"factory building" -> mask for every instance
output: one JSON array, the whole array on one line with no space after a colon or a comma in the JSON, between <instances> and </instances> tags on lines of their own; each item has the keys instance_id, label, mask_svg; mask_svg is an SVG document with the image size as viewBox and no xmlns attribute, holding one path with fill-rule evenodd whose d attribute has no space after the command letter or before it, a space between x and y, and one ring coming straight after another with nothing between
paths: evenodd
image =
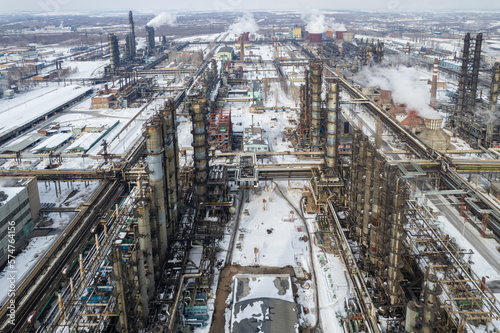
<instances>
[{"instance_id":1,"label":"factory building","mask_svg":"<svg viewBox=\"0 0 500 333\"><path fill-rule=\"evenodd\" d=\"M291 30L291 38L296 39L302 39L302 27L293 27Z\"/></svg>"},{"instance_id":2,"label":"factory building","mask_svg":"<svg viewBox=\"0 0 500 333\"><path fill-rule=\"evenodd\" d=\"M229 60L229 61L233 60L234 54L234 50L232 47L224 46L220 48L216 55L217 59L222 59Z\"/></svg>"},{"instance_id":3,"label":"factory building","mask_svg":"<svg viewBox=\"0 0 500 333\"><path fill-rule=\"evenodd\" d=\"M7 262L8 254L12 255L23 249L27 244L28 240L28 236L34 228L34 223L38 218L40 211L40 200L36 178L12 178L8 179L2 179L2 186L0 186L0 268Z\"/></svg>"}]
</instances>

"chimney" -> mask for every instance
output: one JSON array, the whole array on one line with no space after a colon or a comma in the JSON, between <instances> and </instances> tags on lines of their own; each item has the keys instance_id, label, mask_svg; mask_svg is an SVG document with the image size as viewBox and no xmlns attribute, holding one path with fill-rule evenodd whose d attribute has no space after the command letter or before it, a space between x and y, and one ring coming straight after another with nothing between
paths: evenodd
<instances>
[{"instance_id":1,"label":"chimney","mask_svg":"<svg viewBox=\"0 0 500 333\"><path fill-rule=\"evenodd\" d=\"M106 95L109 94L108 84L105 84L104 87L104 91Z\"/></svg>"},{"instance_id":2,"label":"chimney","mask_svg":"<svg viewBox=\"0 0 500 333\"><path fill-rule=\"evenodd\" d=\"M244 62L244 34L242 34L240 38L240 58L241 62Z\"/></svg>"},{"instance_id":3,"label":"chimney","mask_svg":"<svg viewBox=\"0 0 500 333\"><path fill-rule=\"evenodd\" d=\"M433 74L431 88L431 96L430 103L431 107L436 108L437 104L436 105L437 87L438 65L438 59L436 58L434 59Z\"/></svg>"}]
</instances>

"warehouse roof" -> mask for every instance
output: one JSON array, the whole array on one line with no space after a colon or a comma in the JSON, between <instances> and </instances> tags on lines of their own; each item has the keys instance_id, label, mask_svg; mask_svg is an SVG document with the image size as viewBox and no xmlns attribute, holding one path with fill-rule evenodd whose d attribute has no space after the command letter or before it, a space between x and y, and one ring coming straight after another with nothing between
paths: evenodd
<instances>
[{"instance_id":1,"label":"warehouse roof","mask_svg":"<svg viewBox=\"0 0 500 333\"><path fill-rule=\"evenodd\" d=\"M1 153L13 153L21 151L32 145L40 140L44 137L44 135L36 133L31 133L29 134L21 137L13 141L1 149L0 150Z\"/></svg>"}]
</instances>

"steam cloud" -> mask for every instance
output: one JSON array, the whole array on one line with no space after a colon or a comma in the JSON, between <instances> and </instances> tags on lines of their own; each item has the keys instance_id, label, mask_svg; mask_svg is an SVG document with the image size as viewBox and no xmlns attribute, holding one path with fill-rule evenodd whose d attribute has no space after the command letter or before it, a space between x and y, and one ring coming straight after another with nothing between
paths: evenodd
<instances>
[{"instance_id":1,"label":"steam cloud","mask_svg":"<svg viewBox=\"0 0 500 333\"><path fill-rule=\"evenodd\" d=\"M255 33L259 30L259 28L252 14L250 13L245 13L242 17L238 18L229 28L229 32L239 35L243 34L244 32Z\"/></svg>"},{"instance_id":2,"label":"steam cloud","mask_svg":"<svg viewBox=\"0 0 500 333\"><path fill-rule=\"evenodd\" d=\"M354 77L355 80L370 87L378 87L385 90L391 90L394 101L400 104L406 104L409 109L413 109L422 117L432 119L442 119L441 115L427 104L430 98L429 90L427 83L419 80L420 76L418 72L411 68L401 66L393 68L371 67L366 67Z\"/></svg>"},{"instance_id":3,"label":"steam cloud","mask_svg":"<svg viewBox=\"0 0 500 333\"><path fill-rule=\"evenodd\" d=\"M302 14L301 18L306 25L306 31L310 33L321 33L325 32L328 28L332 28L333 31L347 31L345 25L338 23L332 18L326 18L323 13L318 10L313 10L308 13Z\"/></svg>"},{"instance_id":4,"label":"steam cloud","mask_svg":"<svg viewBox=\"0 0 500 333\"><path fill-rule=\"evenodd\" d=\"M157 28L164 25L172 25L176 20L176 15L168 12L162 12L155 17L150 21L147 24L147 26L155 28Z\"/></svg>"}]
</instances>

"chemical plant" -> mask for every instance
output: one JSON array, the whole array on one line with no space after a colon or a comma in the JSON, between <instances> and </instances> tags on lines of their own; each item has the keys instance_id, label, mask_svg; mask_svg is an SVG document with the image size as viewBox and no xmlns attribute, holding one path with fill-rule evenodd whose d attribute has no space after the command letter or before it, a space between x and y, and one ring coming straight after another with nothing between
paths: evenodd
<instances>
[{"instance_id":1,"label":"chemical plant","mask_svg":"<svg viewBox=\"0 0 500 333\"><path fill-rule=\"evenodd\" d=\"M155 16L130 11L119 16L48 18L44 21L0 16L0 246L0 332L278 332L457 332L500 332L500 186L500 127L498 101L500 78L500 15L486 14L412 16L408 14L326 13L315 11L308 15L293 13L161 13Z\"/></svg>"}]
</instances>

